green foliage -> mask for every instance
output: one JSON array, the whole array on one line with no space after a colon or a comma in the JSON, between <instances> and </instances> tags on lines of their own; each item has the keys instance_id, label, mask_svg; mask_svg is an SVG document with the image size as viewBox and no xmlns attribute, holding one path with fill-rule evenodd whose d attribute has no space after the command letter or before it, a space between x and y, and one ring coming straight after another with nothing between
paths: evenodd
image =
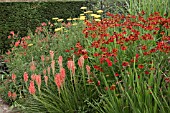
<instances>
[{"instance_id":1,"label":"green foliage","mask_svg":"<svg viewBox=\"0 0 170 113\"><path fill-rule=\"evenodd\" d=\"M82 1L79 2L31 2L27 3L23 2L17 3L18 2L4 3L0 3L0 11L1 15L0 20L0 39L1 37L0 44L0 50L1 54L5 52L9 47L10 49L10 43L11 43L7 38L10 32L10 31L14 31L20 37L26 36L28 31L28 30L35 31L35 28L45 21L46 22L52 20L50 19L56 16L60 18L66 19L70 17L77 17L81 12L79 8L83 5L84 5L84 2Z\"/></svg>"}]
</instances>

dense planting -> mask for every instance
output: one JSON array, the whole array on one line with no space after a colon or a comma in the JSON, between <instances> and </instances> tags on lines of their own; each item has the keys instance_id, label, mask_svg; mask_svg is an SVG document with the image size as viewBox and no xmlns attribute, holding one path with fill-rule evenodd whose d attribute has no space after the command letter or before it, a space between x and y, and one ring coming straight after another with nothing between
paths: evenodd
<instances>
[{"instance_id":1,"label":"dense planting","mask_svg":"<svg viewBox=\"0 0 170 113\"><path fill-rule=\"evenodd\" d=\"M148 15L148 12L142 11L137 14L113 14L108 12L102 16L103 10L99 10L95 12L87 10L86 6L80 8L85 12L78 18L67 18L68 23L64 23L62 18L55 17L53 19L56 23L46 22L48 23L43 22L40 26L36 28L35 33L30 33L26 36L20 39L15 32L10 32L9 39L16 39L13 43L13 48L7 52L4 58L9 68L10 74L8 75L4 75L3 81L3 85L5 89L3 95L6 99L6 101L10 102L20 110L26 112L36 112L77 113L81 112L118 113L160 113L166 113L170 112L170 98L169 100L170 92L170 38L169 34L170 26L170 18L167 13L163 15L159 12L155 12Z\"/></svg>"}]
</instances>

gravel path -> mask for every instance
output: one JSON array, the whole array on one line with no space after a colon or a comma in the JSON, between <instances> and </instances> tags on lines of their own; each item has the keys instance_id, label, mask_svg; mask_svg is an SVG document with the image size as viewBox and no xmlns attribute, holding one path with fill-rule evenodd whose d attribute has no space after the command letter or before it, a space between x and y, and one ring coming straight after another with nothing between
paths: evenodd
<instances>
[{"instance_id":1,"label":"gravel path","mask_svg":"<svg viewBox=\"0 0 170 113\"><path fill-rule=\"evenodd\" d=\"M2 99L1 97L0 99L0 113L12 113L12 112L9 107L9 105L5 104L3 100Z\"/></svg>"}]
</instances>

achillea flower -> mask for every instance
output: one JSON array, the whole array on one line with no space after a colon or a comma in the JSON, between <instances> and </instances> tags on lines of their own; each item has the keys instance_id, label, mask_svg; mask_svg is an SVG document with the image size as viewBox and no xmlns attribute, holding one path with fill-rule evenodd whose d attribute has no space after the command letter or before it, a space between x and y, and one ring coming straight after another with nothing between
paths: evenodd
<instances>
[{"instance_id":1,"label":"achillea flower","mask_svg":"<svg viewBox=\"0 0 170 113\"><path fill-rule=\"evenodd\" d=\"M28 73L26 72L25 71L23 76L24 78L24 82L27 82L28 80Z\"/></svg>"},{"instance_id":2,"label":"achillea flower","mask_svg":"<svg viewBox=\"0 0 170 113\"><path fill-rule=\"evenodd\" d=\"M62 56L59 56L58 61L59 66L61 69L62 65L62 60L63 60Z\"/></svg>"},{"instance_id":3,"label":"achillea flower","mask_svg":"<svg viewBox=\"0 0 170 113\"><path fill-rule=\"evenodd\" d=\"M13 72L12 74L12 81L15 82L16 78L16 76Z\"/></svg>"},{"instance_id":4,"label":"achillea flower","mask_svg":"<svg viewBox=\"0 0 170 113\"><path fill-rule=\"evenodd\" d=\"M78 64L80 68L83 68L84 64L84 57L82 55L78 60Z\"/></svg>"},{"instance_id":5,"label":"achillea flower","mask_svg":"<svg viewBox=\"0 0 170 113\"><path fill-rule=\"evenodd\" d=\"M30 95L31 94L35 94L36 90L34 85L34 81L30 81L29 90Z\"/></svg>"},{"instance_id":6,"label":"achillea flower","mask_svg":"<svg viewBox=\"0 0 170 113\"><path fill-rule=\"evenodd\" d=\"M44 78L46 86L48 86L48 76L44 76Z\"/></svg>"}]
</instances>

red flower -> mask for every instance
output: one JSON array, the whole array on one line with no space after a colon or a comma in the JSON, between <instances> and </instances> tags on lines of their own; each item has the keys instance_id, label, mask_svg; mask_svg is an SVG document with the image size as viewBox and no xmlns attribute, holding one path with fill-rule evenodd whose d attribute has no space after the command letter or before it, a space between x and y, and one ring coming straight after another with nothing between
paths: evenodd
<instances>
[{"instance_id":1,"label":"red flower","mask_svg":"<svg viewBox=\"0 0 170 113\"><path fill-rule=\"evenodd\" d=\"M149 71L145 71L145 74L148 75L149 73Z\"/></svg>"},{"instance_id":2,"label":"red flower","mask_svg":"<svg viewBox=\"0 0 170 113\"><path fill-rule=\"evenodd\" d=\"M16 43L15 41L15 47L18 47L20 43L20 41L19 39Z\"/></svg>"},{"instance_id":3,"label":"red flower","mask_svg":"<svg viewBox=\"0 0 170 113\"><path fill-rule=\"evenodd\" d=\"M115 73L114 76L118 77L120 75L117 73Z\"/></svg>"},{"instance_id":4,"label":"red flower","mask_svg":"<svg viewBox=\"0 0 170 113\"><path fill-rule=\"evenodd\" d=\"M93 80L92 79L88 79L87 81L89 84L93 83Z\"/></svg>"},{"instance_id":5,"label":"red flower","mask_svg":"<svg viewBox=\"0 0 170 113\"><path fill-rule=\"evenodd\" d=\"M138 66L139 69L143 69L144 67L144 65L140 64Z\"/></svg>"},{"instance_id":6,"label":"red flower","mask_svg":"<svg viewBox=\"0 0 170 113\"><path fill-rule=\"evenodd\" d=\"M82 55L78 60L78 64L80 68L83 68L84 62L84 57Z\"/></svg>"},{"instance_id":7,"label":"red flower","mask_svg":"<svg viewBox=\"0 0 170 113\"><path fill-rule=\"evenodd\" d=\"M110 90L115 90L116 89L116 85L113 84L110 88Z\"/></svg>"},{"instance_id":8,"label":"red flower","mask_svg":"<svg viewBox=\"0 0 170 113\"><path fill-rule=\"evenodd\" d=\"M30 81L29 90L30 95L31 94L35 94L36 90L34 85L34 81Z\"/></svg>"},{"instance_id":9,"label":"red flower","mask_svg":"<svg viewBox=\"0 0 170 113\"><path fill-rule=\"evenodd\" d=\"M122 61L122 66L127 67L125 66L129 66L129 63L125 61L123 63Z\"/></svg>"},{"instance_id":10,"label":"red flower","mask_svg":"<svg viewBox=\"0 0 170 113\"><path fill-rule=\"evenodd\" d=\"M15 35L14 31L11 31L10 33L13 37Z\"/></svg>"},{"instance_id":11,"label":"red flower","mask_svg":"<svg viewBox=\"0 0 170 113\"><path fill-rule=\"evenodd\" d=\"M23 76L24 78L24 82L27 82L28 80L28 73L26 72L25 71Z\"/></svg>"},{"instance_id":12,"label":"red flower","mask_svg":"<svg viewBox=\"0 0 170 113\"><path fill-rule=\"evenodd\" d=\"M98 79L98 84L96 85L100 86L100 81Z\"/></svg>"},{"instance_id":13,"label":"red flower","mask_svg":"<svg viewBox=\"0 0 170 113\"><path fill-rule=\"evenodd\" d=\"M107 58L105 59L109 67L112 66L112 63L109 58Z\"/></svg>"},{"instance_id":14,"label":"red flower","mask_svg":"<svg viewBox=\"0 0 170 113\"><path fill-rule=\"evenodd\" d=\"M127 46L121 46L121 50L125 51L126 49L127 51Z\"/></svg>"}]
</instances>

